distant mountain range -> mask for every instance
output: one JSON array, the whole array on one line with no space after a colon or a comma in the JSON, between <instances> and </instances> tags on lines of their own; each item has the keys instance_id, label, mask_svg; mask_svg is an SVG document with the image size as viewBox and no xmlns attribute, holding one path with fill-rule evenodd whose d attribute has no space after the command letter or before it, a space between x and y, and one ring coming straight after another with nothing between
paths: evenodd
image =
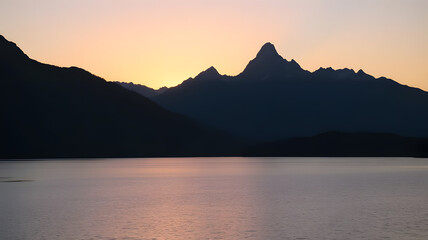
<instances>
[{"instance_id":1,"label":"distant mountain range","mask_svg":"<svg viewBox=\"0 0 428 240\"><path fill-rule=\"evenodd\" d=\"M421 90L404 86L385 78L376 79L362 71L321 69L312 73L304 70L293 60L288 61L280 57L271 43L265 44L254 59L250 62L242 73L235 77L220 75L213 66L175 87L156 90L135 84L107 82L103 79L77 67L64 68L41 63L31 59L13 43L0 36L0 159L35 158L132 157L223 156L428 156L428 94Z\"/></svg>"},{"instance_id":2,"label":"distant mountain range","mask_svg":"<svg viewBox=\"0 0 428 240\"><path fill-rule=\"evenodd\" d=\"M428 93L419 89L405 86L385 77L375 78L360 70L344 69L321 68L313 72L302 69L296 61L283 59L271 43L266 43L240 74L234 77L221 75L212 67L177 86L159 91L150 90L138 91L137 87L130 87L122 83L121 85L148 97L170 111L185 115L207 125L214 127L255 142L266 141L273 141L295 137L307 137L330 131L390 133L410 137L428 137Z\"/></svg>"},{"instance_id":3,"label":"distant mountain range","mask_svg":"<svg viewBox=\"0 0 428 240\"><path fill-rule=\"evenodd\" d=\"M125 89L117 84L111 83L84 70L76 67L64 68L43 64L29 58L13 43L0 36L0 158L99 157L200 156L233 155L237 145L234 139L218 130L206 127L182 115L171 113L145 97Z\"/></svg>"},{"instance_id":4,"label":"distant mountain range","mask_svg":"<svg viewBox=\"0 0 428 240\"><path fill-rule=\"evenodd\" d=\"M428 138L418 138L404 137L392 134L378 133L362 133L327 132L311 137L299 137L278 141L261 143L247 148L243 155L248 156L279 157L283 156L294 157L361 157L428 157Z\"/></svg>"}]
</instances>

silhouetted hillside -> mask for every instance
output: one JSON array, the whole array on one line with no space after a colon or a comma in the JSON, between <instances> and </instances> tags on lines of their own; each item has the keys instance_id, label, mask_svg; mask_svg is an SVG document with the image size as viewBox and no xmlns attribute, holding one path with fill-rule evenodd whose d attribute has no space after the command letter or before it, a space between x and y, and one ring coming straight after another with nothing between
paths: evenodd
<instances>
[{"instance_id":1,"label":"silhouetted hillside","mask_svg":"<svg viewBox=\"0 0 428 240\"><path fill-rule=\"evenodd\" d=\"M263 46L255 59L251 61L242 73L234 77L222 75L213 67L173 88L156 90L136 85L109 82L77 67L63 68L40 63L29 58L13 43L0 36L0 158L94 157L195 156L234 156L242 154L242 144L225 132L230 132L255 142L272 141L255 145L246 150L245 154L249 156L428 156L428 140L420 138L397 136L428 136L428 96L426 92L405 86L385 78L376 79L362 71L355 72L350 69L335 70L322 68L312 73L304 70L294 61L287 61L278 55L273 45L269 43ZM170 112L140 94L148 96L169 109L223 130L211 129L195 122L184 116ZM388 134L332 132L316 135L330 130L346 132L389 132ZM301 137L272 142L278 139L286 139L297 136Z\"/></svg>"},{"instance_id":2,"label":"silhouetted hillside","mask_svg":"<svg viewBox=\"0 0 428 240\"><path fill-rule=\"evenodd\" d=\"M168 89L165 87L161 88L156 90L142 85L130 83L122 82L113 82L116 83L127 89L137 93L148 98L152 98L162 93Z\"/></svg>"},{"instance_id":3,"label":"silhouetted hillside","mask_svg":"<svg viewBox=\"0 0 428 240\"><path fill-rule=\"evenodd\" d=\"M171 111L185 115L204 123L254 141L270 141L295 137L311 136L328 131L359 132L384 132L407 136L428 137L428 92L402 85L383 77L377 79L361 71L356 72L350 69L333 70L332 68L322 68L312 73L302 69L295 60L287 61L279 55L272 44L268 43L261 48L255 59L251 60L242 73L234 77L221 75L212 67L208 70L209 74L202 73L194 78L190 78L181 84L151 98Z\"/></svg>"},{"instance_id":4,"label":"silhouetted hillside","mask_svg":"<svg viewBox=\"0 0 428 240\"><path fill-rule=\"evenodd\" d=\"M0 158L91 157L177 156L202 156L233 155L236 142L229 136L196 123L183 116L171 113L150 100L136 93L129 91L114 83L110 83L84 70L75 67L63 68L40 63L30 59L13 43L0 36Z\"/></svg>"},{"instance_id":5,"label":"silhouetted hillside","mask_svg":"<svg viewBox=\"0 0 428 240\"><path fill-rule=\"evenodd\" d=\"M280 157L289 156L312 157L428 157L428 139L403 137L394 134L372 133L352 133L328 132L311 137L301 138L295 138L280 141L263 143L248 148L244 155L249 156Z\"/></svg>"}]
</instances>

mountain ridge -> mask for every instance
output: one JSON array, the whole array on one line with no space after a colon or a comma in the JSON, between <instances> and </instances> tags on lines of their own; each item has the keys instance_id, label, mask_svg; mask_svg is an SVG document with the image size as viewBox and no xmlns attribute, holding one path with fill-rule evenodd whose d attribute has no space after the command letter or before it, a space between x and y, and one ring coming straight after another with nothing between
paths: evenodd
<instances>
[{"instance_id":1,"label":"mountain ridge","mask_svg":"<svg viewBox=\"0 0 428 240\"><path fill-rule=\"evenodd\" d=\"M273 44L267 42L239 75L233 76L221 75L221 78L205 81L197 76L167 90L161 94L155 95L151 99L170 110L190 117L211 126L222 129L242 137L252 139L256 141L266 141L303 136L310 136L329 131L343 131L388 132L406 136L428 136L428 128L424 122L428 122L428 111L422 111L428 107L428 93L423 90L406 86L384 77L376 78L366 73L361 69L356 72L352 69L345 69L321 68L312 72L302 69L298 63L293 60L289 61L281 57L277 52Z\"/></svg>"},{"instance_id":2,"label":"mountain ridge","mask_svg":"<svg viewBox=\"0 0 428 240\"><path fill-rule=\"evenodd\" d=\"M0 53L8 53L0 55L0 158L46 158L103 157L152 157L233 155L238 141L220 130L207 127L185 116L168 111L149 99L90 73L83 69L75 67L64 68L41 63L29 58L13 43L0 36Z\"/></svg>"},{"instance_id":3,"label":"mountain ridge","mask_svg":"<svg viewBox=\"0 0 428 240\"><path fill-rule=\"evenodd\" d=\"M59 67L38 62L30 58L15 44L6 40L0 35L0 126L0 158L59 158L82 157L163 157L196 156L411 156L421 157L427 156L428 139L397 136L397 127L404 126L406 131L413 130L426 138L428 132L426 110L428 103L427 92L405 86L385 78L374 78L361 70L357 72L350 69L337 70L320 68L309 75L292 61L288 61L279 56L273 46L267 45L257 59L271 59L279 64L268 71L261 69L265 78L220 75L215 68L211 67L194 77L175 87L152 90L143 87L143 94L128 90L122 83L109 82L83 69L76 67ZM290 69L304 75L282 74ZM142 96L151 93L150 99ZM266 64L261 61L256 68ZM129 84L129 90L137 85Z\"/></svg>"},{"instance_id":4,"label":"mountain ridge","mask_svg":"<svg viewBox=\"0 0 428 240\"><path fill-rule=\"evenodd\" d=\"M223 75L218 72L216 68L212 66L203 71L199 73L194 77L190 77L179 84L175 86L169 87L163 87L159 89L155 89L142 84L129 83L138 86L143 86L146 88L156 91L162 89L162 94L165 90L174 88L189 80L194 80L207 79L207 74L210 80L214 80L219 79L223 77L229 77L246 78L241 75L245 75L246 70L251 64L255 59L262 61L266 60L266 58L272 58L273 55L275 60L279 60L283 63L285 62L292 65L298 69L304 70L303 72L317 75L334 74L338 74L334 78L329 80L351 79L354 80L375 80L377 79L394 81L390 79L382 76L378 78L366 73L363 69L359 69L357 72L351 68L341 68L335 69L331 67L321 67L311 72L307 70L302 69L300 65L293 59L288 61L280 56L277 51L275 47L271 42L266 42L257 53L255 58L250 61L247 65L242 72L234 76ZM424 92L427 92L419 88L408 86L408 87L419 89ZM129 84L126 82L115 82L121 84ZM395 82L406 87L407 85L402 84ZM304 79L309 80L310 78Z\"/></svg>"}]
</instances>

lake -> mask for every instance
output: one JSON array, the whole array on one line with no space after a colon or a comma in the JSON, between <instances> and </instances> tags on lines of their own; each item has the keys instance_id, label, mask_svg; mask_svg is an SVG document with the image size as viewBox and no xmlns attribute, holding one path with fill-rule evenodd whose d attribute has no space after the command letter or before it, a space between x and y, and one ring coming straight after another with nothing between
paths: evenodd
<instances>
[{"instance_id":1,"label":"lake","mask_svg":"<svg viewBox=\"0 0 428 240\"><path fill-rule=\"evenodd\" d=\"M167 159L113 159L37 161L0 161L0 240L106 239L147 240L176 239L338 239L395 239L399 240L428 239L428 159L398 158L171 158Z\"/></svg>"}]
</instances>

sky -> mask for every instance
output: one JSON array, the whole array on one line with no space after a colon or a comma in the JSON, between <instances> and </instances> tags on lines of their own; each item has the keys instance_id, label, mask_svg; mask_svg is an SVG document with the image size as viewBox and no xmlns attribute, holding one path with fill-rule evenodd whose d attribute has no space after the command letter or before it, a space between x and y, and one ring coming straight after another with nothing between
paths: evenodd
<instances>
[{"instance_id":1,"label":"sky","mask_svg":"<svg viewBox=\"0 0 428 240\"><path fill-rule=\"evenodd\" d=\"M213 65L221 74L238 75L266 41L273 43L280 55L289 60L294 59L305 69L314 71L320 67L363 69L367 73L376 77L385 76L403 84L428 90L428 1L424 0L219 0L201 0L0 0L0 34L14 42L30 57L42 62L65 67L76 66L83 68L109 81L133 82L151 87L174 86L208 68Z\"/></svg>"}]
</instances>

